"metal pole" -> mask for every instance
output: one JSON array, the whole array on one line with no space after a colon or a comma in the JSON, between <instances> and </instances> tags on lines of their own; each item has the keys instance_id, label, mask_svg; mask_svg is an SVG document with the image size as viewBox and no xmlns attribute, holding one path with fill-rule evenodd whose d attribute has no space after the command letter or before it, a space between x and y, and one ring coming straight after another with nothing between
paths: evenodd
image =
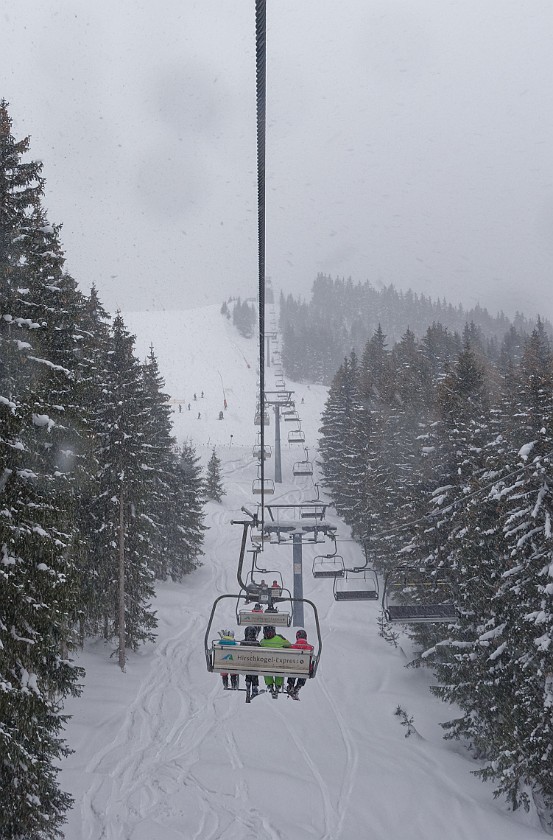
<instances>
[{"instance_id":1,"label":"metal pole","mask_svg":"<svg viewBox=\"0 0 553 840\"><path fill-rule=\"evenodd\" d=\"M280 408L278 404L275 404L274 408L275 418L275 483L282 483L281 453L280 428Z\"/></svg>"},{"instance_id":2,"label":"metal pole","mask_svg":"<svg viewBox=\"0 0 553 840\"><path fill-rule=\"evenodd\" d=\"M294 599L303 599L302 553L302 533L293 533L293 595ZM298 627L304 627L304 609L302 601L295 601L293 605L293 626Z\"/></svg>"},{"instance_id":3,"label":"metal pole","mask_svg":"<svg viewBox=\"0 0 553 840\"><path fill-rule=\"evenodd\" d=\"M269 333L266 337L267 341L266 358L266 364L267 368L270 368L270 355L271 357L270 344L271 336Z\"/></svg>"}]
</instances>

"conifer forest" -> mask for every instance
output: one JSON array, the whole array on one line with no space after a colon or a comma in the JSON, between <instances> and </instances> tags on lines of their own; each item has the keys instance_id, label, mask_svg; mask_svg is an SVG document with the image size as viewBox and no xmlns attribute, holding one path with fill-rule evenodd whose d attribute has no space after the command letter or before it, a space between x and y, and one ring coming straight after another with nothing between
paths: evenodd
<instances>
[{"instance_id":1,"label":"conifer forest","mask_svg":"<svg viewBox=\"0 0 553 840\"><path fill-rule=\"evenodd\" d=\"M456 623L411 625L421 653L413 664L431 667L437 680L434 693L463 712L445 725L445 737L466 742L485 765L478 773L495 781L497 792L506 795L514 808L527 805L529 792L551 812L553 805L552 707L553 703L551 496L553 446L553 358L550 339L541 320L527 334L511 325L500 342L492 341L471 322L459 336L435 321L419 341L409 329L390 347L379 325L366 343L359 359L353 351L345 357L332 381L320 431L319 454L325 485L339 514L347 521L380 575L394 579L395 597L423 603L450 599L457 611ZM395 631L382 620L381 633L393 643Z\"/></svg>"},{"instance_id":2,"label":"conifer forest","mask_svg":"<svg viewBox=\"0 0 553 840\"><path fill-rule=\"evenodd\" d=\"M6 101L0 102L0 721L0 836L4 838L56 838L71 799L56 785L57 762L68 751L62 736L64 697L78 694L82 671L72 663L71 652L88 637L104 638L124 669L126 654L155 635L156 619L152 603L155 580L180 579L200 563L203 529L203 477L192 445L177 452L155 352L140 362L120 313L110 320L94 288L85 296L65 269L59 226L50 224L44 209L45 182L38 162L28 161L29 139L15 140Z\"/></svg>"}]
</instances>

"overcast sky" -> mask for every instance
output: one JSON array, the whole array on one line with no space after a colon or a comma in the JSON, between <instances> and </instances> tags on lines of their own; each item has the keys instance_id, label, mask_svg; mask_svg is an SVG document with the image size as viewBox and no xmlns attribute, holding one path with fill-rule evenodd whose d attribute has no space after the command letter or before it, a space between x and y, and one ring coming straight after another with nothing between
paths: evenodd
<instances>
[{"instance_id":1,"label":"overcast sky","mask_svg":"<svg viewBox=\"0 0 553 840\"><path fill-rule=\"evenodd\" d=\"M388 284L470 305L553 316L553 2L541 0L268 0L267 272L277 287L307 295L317 272ZM68 268L86 291L94 281L108 309L178 308L219 302L231 294L256 295L257 282L254 0L164 0L156 4L139 0L16 0L0 7L0 95L9 101L17 139L30 133L32 156L43 160L49 221L61 223Z\"/></svg>"}]
</instances>

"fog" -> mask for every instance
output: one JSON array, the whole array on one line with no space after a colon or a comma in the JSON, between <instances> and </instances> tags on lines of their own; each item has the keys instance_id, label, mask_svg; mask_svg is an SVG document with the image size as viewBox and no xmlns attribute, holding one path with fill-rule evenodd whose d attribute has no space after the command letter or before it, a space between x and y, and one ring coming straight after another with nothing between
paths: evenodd
<instances>
[{"instance_id":1,"label":"fog","mask_svg":"<svg viewBox=\"0 0 553 840\"><path fill-rule=\"evenodd\" d=\"M267 271L276 287L306 295L318 272L407 289L465 304L553 317L551 270L553 259L553 57L553 7L549 0L499 0L447 2L440 0L268 0ZM167 0L156 7L139 0L85 2L81 0L20 1L5 6L0 17L0 95L9 101L16 138L31 134L31 156L43 160L49 221L61 223L68 268L85 291L95 282L108 309L171 309L216 303L231 294L255 295L257 285L254 0Z\"/></svg>"}]
</instances>

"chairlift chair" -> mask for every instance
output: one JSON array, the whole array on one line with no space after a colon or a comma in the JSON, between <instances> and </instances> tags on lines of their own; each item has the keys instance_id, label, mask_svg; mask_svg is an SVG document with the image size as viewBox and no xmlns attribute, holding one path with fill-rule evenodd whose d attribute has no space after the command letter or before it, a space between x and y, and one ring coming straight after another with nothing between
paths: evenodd
<instances>
[{"instance_id":1,"label":"chairlift chair","mask_svg":"<svg viewBox=\"0 0 553 840\"><path fill-rule=\"evenodd\" d=\"M301 430L293 430L288 433L288 440L289 444L296 443L301 443L299 444L305 443L306 438L305 437L305 433Z\"/></svg>"},{"instance_id":2,"label":"chairlift chair","mask_svg":"<svg viewBox=\"0 0 553 840\"><path fill-rule=\"evenodd\" d=\"M379 596L379 587L377 575L373 570L366 569L361 571L350 570L346 570L343 576L334 578L333 594L336 601L378 600Z\"/></svg>"},{"instance_id":3,"label":"chairlift chair","mask_svg":"<svg viewBox=\"0 0 553 840\"><path fill-rule=\"evenodd\" d=\"M308 459L300 461L295 462L293 466L293 476L313 476L313 464Z\"/></svg>"},{"instance_id":4,"label":"chairlift chair","mask_svg":"<svg viewBox=\"0 0 553 840\"><path fill-rule=\"evenodd\" d=\"M318 555L314 557L312 567L312 573L314 578L343 578L345 573L345 568L343 556L338 554L331 554L329 555Z\"/></svg>"},{"instance_id":5,"label":"chairlift chair","mask_svg":"<svg viewBox=\"0 0 553 840\"><path fill-rule=\"evenodd\" d=\"M313 612L317 639L313 650L286 648L277 648L235 645L223 645L220 641L211 639L211 630L218 605L225 599L245 599L244 595L223 594L217 598L212 607L204 639L204 649L208 671L214 673L224 673L250 675L291 677L308 679L315 678L322 650L322 641L319 620L315 604L307 599L290 597L286 599L290 604L299 603L307 604ZM273 616L283 614L276 612Z\"/></svg>"},{"instance_id":6,"label":"chairlift chair","mask_svg":"<svg viewBox=\"0 0 553 840\"><path fill-rule=\"evenodd\" d=\"M254 417L254 425L261 425L263 415L263 425L267 426L270 425L270 421L269 414L265 411L261 415L261 412L257 411Z\"/></svg>"},{"instance_id":7,"label":"chairlift chair","mask_svg":"<svg viewBox=\"0 0 553 840\"><path fill-rule=\"evenodd\" d=\"M260 443L256 443L252 449L252 456L256 459L261 459L262 452ZM263 451L265 460L271 458L272 454L272 449L270 445L264 443Z\"/></svg>"},{"instance_id":8,"label":"chairlift chair","mask_svg":"<svg viewBox=\"0 0 553 840\"><path fill-rule=\"evenodd\" d=\"M283 418L285 422L300 422L299 413L295 410L290 410L283 413Z\"/></svg>"},{"instance_id":9,"label":"chairlift chair","mask_svg":"<svg viewBox=\"0 0 553 840\"><path fill-rule=\"evenodd\" d=\"M280 571L276 570L262 570L255 566L255 557L252 569L247 574L245 582L246 584L246 595L247 601L255 600L270 606L283 600L287 600L290 595L290 591L284 587L282 575ZM260 581L254 580L253 575L254 570L258 576L263 575ZM271 585L274 580L278 584L274 587ZM265 582L269 579L270 583Z\"/></svg>"},{"instance_id":10,"label":"chairlift chair","mask_svg":"<svg viewBox=\"0 0 553 840\"><path fill-rule=\"evenodd\" d=\"M402 567L388 572L385 579L382 603L384 614L387 621L393 624L442 623L455 623L458 618L458 612L454 604L446 597L439 597L439 590L447 596L447 583L442 580L417 580L417 572ZM394 603L395 597L400 602ZM423 600L419 601L421 594Z\"/></svg>"},{"instance_id":11,"label":"chairlift chair","mask_svg":"<svg viewBox=\"0 0 553 840\"><path fill-rule=\"evenodd\" d=\"M252 494L257 495L265 494L266 495L272 495L275 491L275 487L273 479L264 479L258 478L253 480L252 485Z\"/></svg>"}]
</instances>

